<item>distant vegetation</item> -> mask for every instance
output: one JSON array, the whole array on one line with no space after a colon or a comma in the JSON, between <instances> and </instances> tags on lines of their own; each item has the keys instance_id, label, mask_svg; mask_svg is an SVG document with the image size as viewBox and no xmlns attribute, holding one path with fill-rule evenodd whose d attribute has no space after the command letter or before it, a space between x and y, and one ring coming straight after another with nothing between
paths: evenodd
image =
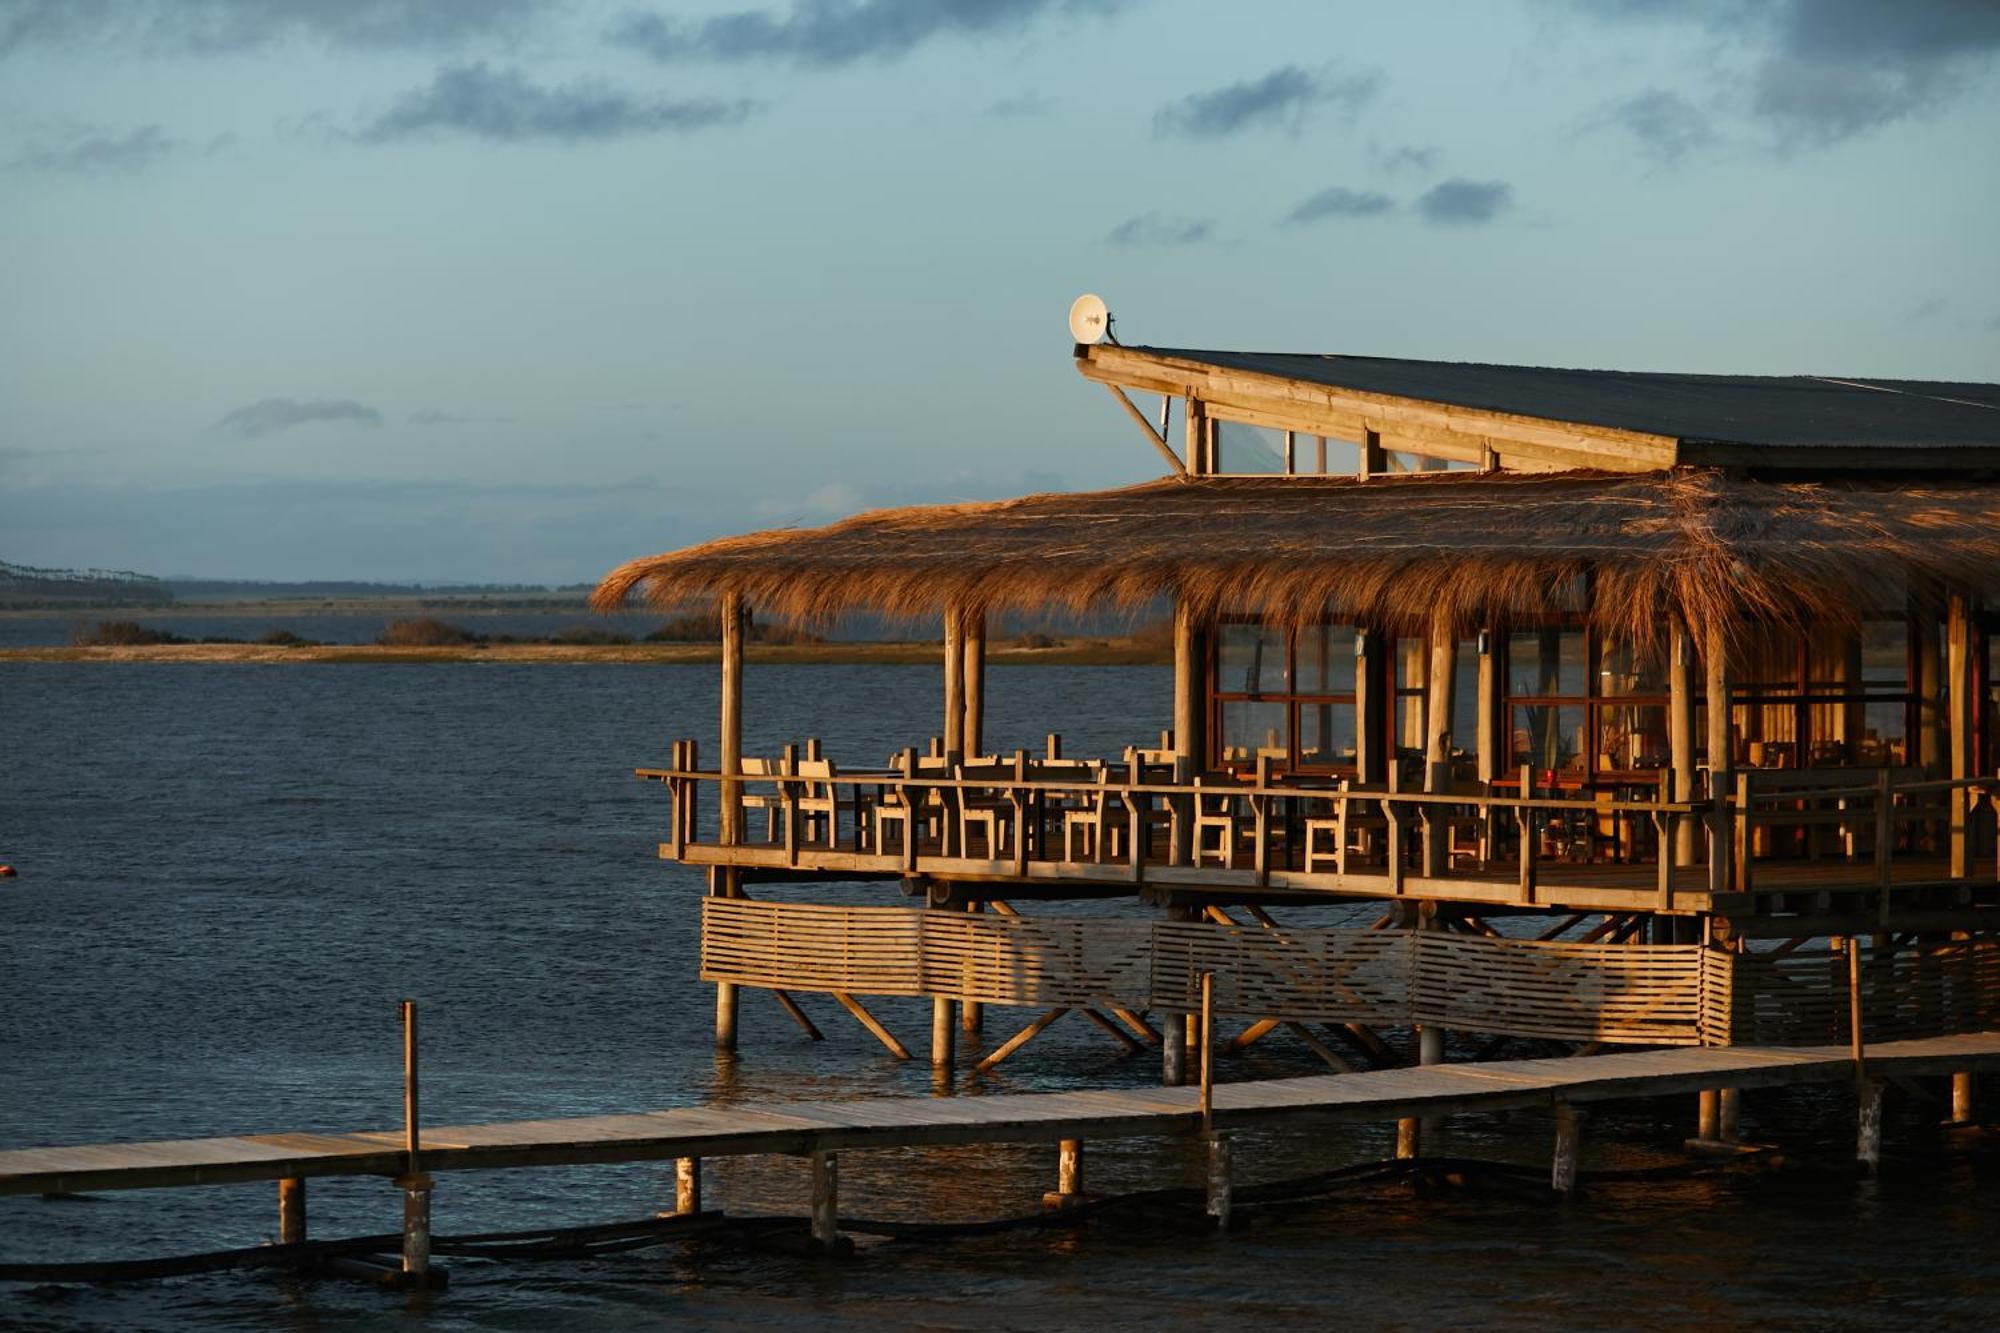
<instances>
[{"instance_id":1,"label":"distant vegetation","mask_svg":"<svg viewBox=\"0 0 2000 1333\"><path fill-rule=\"evenodd\" d=\"M48 569L0 562L0 608L16 610L62 609L84 606L160 606L172 603L173 595L164 583L143 575L122 571Z\"/></svg>"},{"instance_id":2,"label":"distant vegetation","mask_svg":"<svg viewBox=\"0 0 2000 1333\"><path fill-rule=\"evenodd\" d=\"M662 643L719 642L721 635L721 619L718 611L679 616L644 637L645 642ZM793 628L760 624L752 622L750 637L753 642L777 644L816 644L824 641L821 636Z\"/></svg>"},{"instance_id":3,"label":"distant vegetation","mask_svg":"<svg viewBox=\"0 0 2000 1333\"><path fill-rule=\"evenodd\" d=\"M155 629L130 620L101 620L92 625L79 623L71 632L70 641L73 646L132 646L185 643L190 641L167 631Z\"/></svg>"}]
</instances>

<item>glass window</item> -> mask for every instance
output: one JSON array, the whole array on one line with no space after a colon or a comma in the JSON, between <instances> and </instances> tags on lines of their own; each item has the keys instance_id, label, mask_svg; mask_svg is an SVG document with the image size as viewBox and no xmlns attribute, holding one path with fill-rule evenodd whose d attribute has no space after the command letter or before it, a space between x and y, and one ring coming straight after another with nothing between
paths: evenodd
<instances>
[{"instance_id":1,"label":"glass window","mask_svg":"<svg viewBox=\"0 0 2000 1333\"><path fill-rule=\"evenodd\" d=\"M1221 758L1225 763L1253 763L1260 753L1270 753L1282 762L1289 756L1289 705L1283 702L1240 700L1228 700L1221 703Z\"/></svg>"},{"instance_id":2,"label":"glass window","mask_svg":"<svg viewBox=\"0 0 2000 1333\"><path fill-rule=\"evenodd\" d=\"M1642 651L1631 646L1608 639L1599 639L1599 693L1608 697L1626 697L1633 696L1664 697L1669 689L1664 653L1657 651Z\"/></svg>"},{"instance_id":3,"label":"glass window","mask_svg":"<svg viewBox=\"0 0 2000 1333\"><path fill-rule=\"evenodd\" d=\"M1215 472L1231 474L1266 475L1285 473L1284 432L1218 419L1214 422L1215 438Z\"/></svg>"},{"instance_id":4,"label":"glass window","mask_svg":"<svg viewBox=\"0 0 2000 1333\"><path fill-rule=\"evenodd\" d=\"M1352 626L1315 625L1300 631L1297 636L1295 689L1298 694L1327 694L1352 695L1355 684L1357 634Z\"/></svg>"},{"instance_id":5,"label":"glass window","mask_svg":"<svg viewBox=\"0 0 2000 1333\"><path fill-rule=\"evenodd\" d=\"M1512 709L1512 761L1514 766L1529 765L1539 772L1581 773L1585 766L1584 734L1586 709L1581 704L1558 706L1518 706Z\"/></svg>"},{"instance_id":6,"label":"glass window","mask_svg":"<svg viewBox=\"0 0 2000 1333\"><path fill-rule=\"evenodd\" d=\"M1421 638L1402 638L1395 641L1394 668L1394 710L1396 745L1399 750L1408 753L1423 754L1427 746L1427 705L1428 643Z\"/></svg>"},{"instance_id":7,"label":"glass window","mask_svg":"<svg viewBox=\"0 0 2000 1333\"><path fill-rule=\"evenodd\" d=\"M1218 691L1251 695L1287 693L1288 673L1285 633L1280 629L1260 624L1234 623L1221 626L1218 647Z\"/></svg>"},{"instance_id":8,"label":"glass window","mask_svg":"<svg viewBox=\"0 0 2000 1333\"><path fill-rule=\"evenodd\" d=\"M1352 767L1357 759L1355 706L1351 703L1302 702L1298 706L1298 762L1302 765L1317 767Z\"/></svg>"},{"instance_id":9,"label":"glass window","mask_svg":"<svg viewBox=\"0 0 2000 1333\"><path fill-rule=\"evenodd\" d=\"M1597 766L1602 771L1630 772L1663 769L1671 766L1671 747L1667 727L1667 708L1663 705L1619 705L1597 707Z\"/></svg>"},{"instance_id":10,"label":"glass window","mask_svg":"<svg viewBox=\"0 0 2000 1333\"><path fill-rule=\"evenodd\" d=\"M1508 637L1508 695L1524 697L1583 697L1586 692L1585 636L1581 629L1550 628L1511 632Z\"/></svg>"}]
</instances>

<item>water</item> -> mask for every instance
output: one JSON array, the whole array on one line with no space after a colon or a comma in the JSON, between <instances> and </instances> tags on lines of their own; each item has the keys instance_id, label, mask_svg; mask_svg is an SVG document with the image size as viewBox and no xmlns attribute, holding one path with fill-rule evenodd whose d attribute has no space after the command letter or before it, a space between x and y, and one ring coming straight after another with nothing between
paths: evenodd
<instances>
[{"instance_id":1,"label":"water","mask_svg":"<svg viewBox=\"0 0 2000 1333\"><path fill-rule=\"evenodd\" d=\"M405 609L374 612L344 610L243 613L132 608L69 612L0 615L0 648L52 647L70 645L75 635L102 620L130 621L190 640L216 639L254 642L270 631L283 630L322 644L373 644L392 621L431 617L484 636L545 637L576 629L614 632L638 639L660 627L665 617L641 611L600 616L580 607L565 611L484 610L456 607L427 610Z\"/></svg>"},{"instance_id":2,"label":"water","mask_svg":"<svg viewBox=\"0 0 2000 1333\"><path fill-rule=\"evenodd\" d=\"M765 995L744 995L741 1057L720 1062L711 1051L712 993L692 981L699 877L652 858L665 816L661 793L628 775L689 735L713 754L717 677L713 666L302 666L11 664L1 669L0 857L22 870L0 893L0 1146L399 1123L398 996L423 1004L426 1118L441 1122L643 1109L708 1099L929 1093L928 1069L894 1064L825 997L803 997L831 1039L809 1044ZM917 1245L871 1244L844 1266L724 1248L554 1264L454 1265L453 1288L423 1311L376 1290L251 1273L60 1292L0 1285L0 1327L329 1327L419 1320L430 1326L1149 1327L1162 1322L1317 1327L1337 1318L1375 1325L1991 1324L2000 1310L2000 1257L1985 1204L2000 1158L1985 1138L1939 1134L1936 1107L1892 1101L1887 1178L1873 1184L1809 1165L1852 1134L1841 1093L1752 1094L1745 1121L1807 1164L1782 1173L1601 1185L1567 1208L1474 1188L1425 1198L1391 1185L1276 1217L1232 1237L1125 1224ZM275 1190L269 1184L54 1200L0 1198L0 1258L13 1262L173 1254L259 1242L275 1229ZM925 667L753 667L744 710L753 754L818 734L835 757L871 764L935 729L938 677ZM989 673L989 743L1004 752L1062 730L1071 753L1114 753L1166 724L1168 679L1163 669L997 667ZM850 1156L842 1165L843 1210L864 1216L973 1219L1031 1211L1054 1175L1048 1150L979 1148ZM644 1217L672 1197L666 1170L640 1166L445 1175L435 1205L440 1233ZM990 1091L1153 1082L1156 1058L1127 1056L1088 1024L1065 1020L977 1088ZM1274 1179L1389 1154L1391 1128L1248 1137L1236 1157L1247 1178ZM1638 1107L1600 1112L1587 1132L1585 1169L1673 1162L1685 1128ZM1088 1185L1103 1193L1196 1183L1199 1166L1184 1143L1092 1144ZM803 1164L762 1160L710 1164L709 1201L735 1211L800 1211ZM1450 1153L1537 1165L1547 1160L1547 1118L1523 1114L1454 1120L1435 1146ZM322 1237L394 1230L399 1201L382 1181L312 1181L311 1226ZM1276 1037L1223 1069L1229 1078L1315 1073L1310 1055ZM928 1006L885 999L875 1007L909 1044L921 1046ZM893 885L783 890L791 896L898 902ZM1025 1013L991 1010L986 1040L998 1042Z\"/></svg>"}]
</instances>

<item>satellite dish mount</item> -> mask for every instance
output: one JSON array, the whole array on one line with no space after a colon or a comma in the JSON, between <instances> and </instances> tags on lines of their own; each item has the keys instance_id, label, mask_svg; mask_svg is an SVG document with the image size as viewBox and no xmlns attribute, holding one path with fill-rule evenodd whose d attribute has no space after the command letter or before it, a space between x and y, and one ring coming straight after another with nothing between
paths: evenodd
<instances>
[{"instance_id":1,"label":"satellite dish mount","mask_svg":"<svg viewBox=\"0 0 2000 1333\"><path fill-rule=\"evenodd\" d=\"M1116 346L1117 340L1113 331L1113 318L1104 301L1096 295L1086 293L1075 300L1070 308L1068 322L1073 341L1082 345L1093 345L1108 341Z\"/></svg>"}]
</instances>

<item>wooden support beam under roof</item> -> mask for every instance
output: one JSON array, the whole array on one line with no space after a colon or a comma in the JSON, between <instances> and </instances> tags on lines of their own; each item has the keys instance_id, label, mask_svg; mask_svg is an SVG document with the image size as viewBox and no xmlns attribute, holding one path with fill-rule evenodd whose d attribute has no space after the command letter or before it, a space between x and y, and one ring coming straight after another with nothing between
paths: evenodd
<instances>
[{"instance_id":1,"label":"wooden support beam under roof","mask_svg":"<svg viewBox=\"0 0 2000 1333\"><path fill-rule=\"evenodd\" d=\"M1215 418L1358 441L1374 430L1385 448L1480 464L1495 456L1504 469L1537 470L1586 467L1615 471L1653 471L1682 462L1677 437L1545 419L1336 387L1165 356L1143 349L1103 344L1082 348L1076 364L1083 377L1115 387L1199 399Z\"/></svg>"}]
</instances>

